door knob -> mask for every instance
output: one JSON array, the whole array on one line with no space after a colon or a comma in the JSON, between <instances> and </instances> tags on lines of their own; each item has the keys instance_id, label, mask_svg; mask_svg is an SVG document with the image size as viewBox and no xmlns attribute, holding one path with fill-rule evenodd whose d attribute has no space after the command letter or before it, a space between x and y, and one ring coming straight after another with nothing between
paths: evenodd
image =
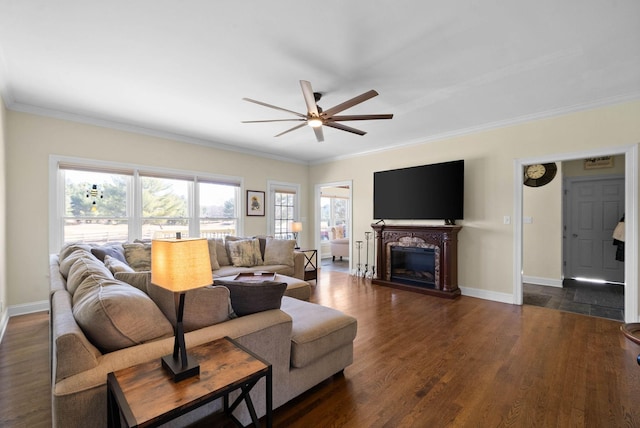
<instances>
[{"instance_id":1,"label":"door knob","mask_svg":"<svg viewBox=\"0 0 640 428\"><path fill-rule=\"evenodd\" d=\"M575 233L571 235L575 238L579 237L578 236L578 234L575 234Z\"/></svg>"}]
</instances>

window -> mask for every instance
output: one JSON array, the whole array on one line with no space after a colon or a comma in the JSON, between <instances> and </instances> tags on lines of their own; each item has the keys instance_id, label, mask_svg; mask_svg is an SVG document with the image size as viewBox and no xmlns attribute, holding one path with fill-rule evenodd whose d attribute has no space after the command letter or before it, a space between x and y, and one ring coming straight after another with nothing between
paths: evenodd
<instances>
[{"instance_id":1,"label":"window","mask_svg":"<svg viewBox=\"0 0 640 428\"><path fill-rule=\"evenodd\" d=\"M299 185L287 183L282 183L268 182L269 192L269 234L278 239L294 239L294 235L291 229L293 221L299 221L299 203L298 199L299 189Z\"/></svg>"},{"instance_id":2,"label":"window","mask_svg":"<svg viewBox=\"0 0 640 428\"><path fill-rule=\"evenodd\" d=\"M135 239L150 239L156 237L174 237L178 231L184 237L191 236L214 237L239 234L240 182L240 178L208 176L180 171L156 171L110 164L94 164L90 161L63 160L53 158L51 170L58 178L51 180L55 183L55 205L51 210L53 214L51 244L54 250L64 243L72 241L98 243L131 241Z\"/></svg>"},{"instance_id":3,"label":"window","mask_svg":"<svg viewBox=\"0 0 640 428\"><path fill-rule=\"evenodd\" d=\"M127 190L130 186L132 176L87 171L67 170L64 173L64 207L63 224L64 242L71 242L75 241L104 243L112 241L126 241L128 236L128 226L129 222L127 200Z\"/></svg>"},{"instance_id":4,"label":"window","mask_svg":"<svg viewBox=\"0 0 640 428\"><path fill-rule=\"evenodd\" d=\"M347 228L349 216L348 210L349 206L347 198L337 197L327 197L323 196L321 199L321 240L328 240L333 239L330 232L332 226L344 225L344 237L348 237L348 232Z\"/></svg>"}]
</instances>

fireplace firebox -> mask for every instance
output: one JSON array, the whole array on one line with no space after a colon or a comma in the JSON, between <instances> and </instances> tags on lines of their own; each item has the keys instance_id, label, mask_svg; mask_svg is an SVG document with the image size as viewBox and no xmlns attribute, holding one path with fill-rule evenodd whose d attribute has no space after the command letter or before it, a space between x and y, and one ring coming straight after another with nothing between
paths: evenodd
<instances>
[{"instance_id":1,"label":"fireplace firebox","mask_svg":"<svg viewBox=\"0 0 640 428\"><path fill-rule=\"evenodd\" d=\"M391 273L390 277L392 281L414 285L434 288L436 283L435 256L435 249L431 248L395 245L391 247Z\"/></svg>"},{"instance_id":2,"label":"fireplace firebox","mask_svg":"<svg viewBox=\"0 0 640 428\"><path fill-rule=\"evenodd\" d=\"M375 284L382 285L450 298L455 298L461 295L457 280L457 236L462 227L455 225L433 226L423 225L395 225L373 224L372 228L376 231L376 278L372 279Z\"/></svg>"}]
</instances>

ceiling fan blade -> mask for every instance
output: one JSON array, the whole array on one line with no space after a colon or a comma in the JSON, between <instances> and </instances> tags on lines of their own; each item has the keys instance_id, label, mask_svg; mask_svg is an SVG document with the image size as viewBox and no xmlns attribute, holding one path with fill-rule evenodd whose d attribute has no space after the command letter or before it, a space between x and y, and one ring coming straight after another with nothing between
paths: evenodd
<instances>
[{"instance_id":1,"label":"ceiling fan blade","mask_svg":"<svg viewBox=\"0 0 640 428\"><path fill-rule=\"evenodd\" d=\"M353 128L348 126L333 122L325 122L324 125L330 127L341 130L353 133L361 136L366 134L366 132Z\"/></svg>"},{"instance_id":2,"label":"ceiling fan blade","mask_svg":"<svg viewBox=\"0 0 640 428\"><path fill-rule=\"evenodd\" d=\"M307 116L300 113L296 112L286 109L269 104L259 101L248 98L243 98L243 100L257 104L274 109L291 113L297 116L304 118L308 117Z\"/></svg>"},{"instance_id":3,"label":"ceiling fan blade","mask_svg":"<svg viewBox=\"0 0 640 428\"><path fill-rule=\"evenodd\" d=\"M371 90L367 92L353 98L331 108L323 112L323 116L328 117L334 116L333 115L356 105L374 97L378 95L378 94L375 90Z\"/></svg>"},{"instance_id":4,"label":"ceiling fan blade","mask_svg":"<svg viewBox=\"0 0 640 428\"><path fill-rule=\"evenodd\" d=\"M306 126L306 120L305 122L287 130L276 135L273 137L278 137L290 132L298 129L304 126Z\"/></svg>"},{"instance_id":5,"label":"ceiling fan blade","mask_svg":"<svg viewBox=\"0 0 640 428\"><path fill-rule=\"evenodd\" d=\"M325 119L332 122L341 121L367 120L393 119L393 114L372 114L370 115L338 115Z\"/></svg>"},{"instance_id":6,"label":"ceiling fan blade","mask_svg":"<svg viewBox=\"0 0 640 428\"><path fill-rule=\"evenodd\" d=\"M323 133L321 125L320 127L315 127L313 128L316 138L318 142L323 142L324 140L324 138Z\"/></svg>"},{"instance_id":7,"label":"ceiling fan blade","mask_svg":"<svg viewBox=\"0 0 640 428\"><path fill-rule=\"evenodd\" d=\"M310 82L301 79L300 83L305 101L307 108L308 113L313 116L318 116L318 111L317 106L315 101L315 97Z\"/></svg>"},{"instance_id":8,"label":"ceiling fan blade","mask_svg":"<svg viewBox=\"0 0 640 428\"><path fill-rule=\"evenodd\" d=\"M241 121L241 123L259 123L276 122L295 121L306 121L306 119L298 118L299 119L295 119L291 118L293 119L284 119L264 120L257 120Z\"/></svg>"}]
</instances>

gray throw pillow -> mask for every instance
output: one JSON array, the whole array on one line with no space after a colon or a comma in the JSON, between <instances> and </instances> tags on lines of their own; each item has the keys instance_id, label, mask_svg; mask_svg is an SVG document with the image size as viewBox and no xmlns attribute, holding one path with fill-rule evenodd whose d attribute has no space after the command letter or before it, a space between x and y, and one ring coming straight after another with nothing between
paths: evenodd
<instances>
[{"instance_id":1,"label":"gray throw pillow","mask_svg":"<svg viewBox=\"0 0 640 428\"><path fill-rule=\"evenodd\" d=\"M242 316L273 309L280 309L282 297L287 287L286 283L276 281L254 282L230 281L222 281L216 280L215 284L224 286L229 289L232 307L236 316Z\"/></svg>"},{"instance_id":2,"label":"gray throw pillow","mask_svg":"<svg viewBox=\"0 0 640 428\"><path fill-rule=\"evenodd\" d=\"M260 252L259 241L256 239L248 240L232 241L228 242L229 252L233 266L238 267L250 267L263 265L262 257Z\"/></svg>"},{"instance_id":3,"label":"gray throw pillow","mask_svg":"<svg viewBox=\"0 0 640 428\"><path fill-rule=\"evenodd\" d=\"M110 245L106 245L98 247L91 248L91 253L101 261L105 262L105 256L108 255L122 262L126 262L124 254L124 250L121 244L114 244Z\"/></svg>"},{"instance_id":4,"label":"gray throw pillow","mask_svg":"<svg viewBox=\"0 0 640 428\"><path fill-rule=\"evenodd\" d=\"M119 272L135 272L133 268L130 267L127 263L109 255L105 255L104 260L103 259L104 264L114 275Z\"/></svg>"},{"instance_id":5,"label":"gray throw pillow","mask_svg":"<svg viewBox=\"0 0 640 428\"><path fill-rule=\"evenodd\" d=\"M220 269L220 265L218 260L217 251L217 244L215 239L208 239L208 244L210 261L212 268L212 270L216 270Z\"/></svg>"},{"instance_id":6,"label":"gray throw pillow","mask_svg":"<svg viewBox=\"0 0 640 428\"><path fill-rule=\"evenodd\" d=\"M123 245L126 263L137 272L142 271L147 271L151 270L151 243L137 243L128 243Z\"/></svg>"},{"instance_id":7,"label":"gray throw pillow","mask_svg":"<svg viewBox=\"0 0 640 428\"><path fill-rule=\"evenodd\" d=\"M229 292L227 288L219 286L207 286L202 288L190 290L185 293L185 303L183 317L183 327L185 332L191 331L223 322L229 320L232 312L230 307ZM148 294L172 325L176 325L177 320L176 313L174 293L149 282L147 290Z\"/></svg>"},{"instance_id":8,"label":"gray throw pillow","mask_svg":"<svg viewBox=\"0 0 640 428\"><path fill-rule=\"evenodd\" d=\"M264 255L264 265L279 265L294 266L294 251L296 240L285 240L281 239L267 238Z\"/></svg>"}]
</instances>

